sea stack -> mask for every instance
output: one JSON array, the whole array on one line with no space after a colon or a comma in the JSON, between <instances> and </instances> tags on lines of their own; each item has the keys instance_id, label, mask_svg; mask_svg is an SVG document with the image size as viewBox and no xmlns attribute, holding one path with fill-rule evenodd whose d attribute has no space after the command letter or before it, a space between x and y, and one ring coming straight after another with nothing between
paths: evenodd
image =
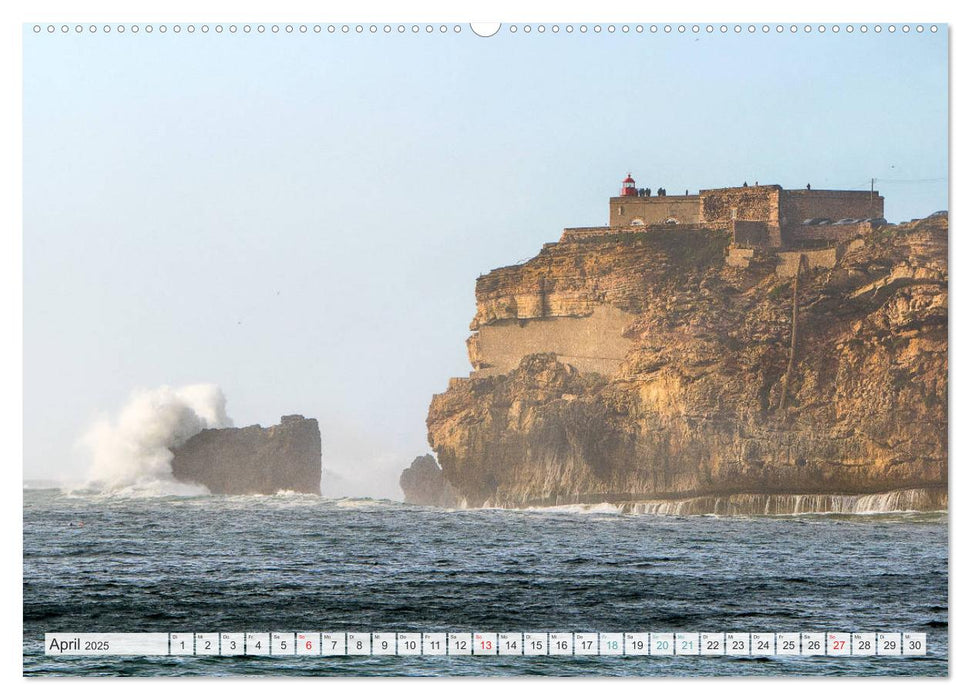
<instances>
[{"instance_id":1,"label":"sea stack","mask_svg":"<svg viewBox=\"0 0 971 700\"><path fill-rule=\"evenodd\" d=\"M290 491L319 495L321 478L321 440L317 420L299 415L282 416L280 424L266 428L256 425L241 428L207 429L195 435L178 448L173 449L172 471L176 480L204 485L214 494L274 494L280 491Z\"/></svg>"},{"instance_id":2,"label":"sea stack","mask_svg":"<svg viewBox=\"0 0 971 700\"><path fill-rule=\"evenodd\" d=\"M460 507L461 499L455 490L444 477L442 470L432 455L426 455L415 458L410 466L402 472L399 482L401 488L405 495L405 502L414 505L435 506L447 508Z\"/></svg>"}]
</instances>

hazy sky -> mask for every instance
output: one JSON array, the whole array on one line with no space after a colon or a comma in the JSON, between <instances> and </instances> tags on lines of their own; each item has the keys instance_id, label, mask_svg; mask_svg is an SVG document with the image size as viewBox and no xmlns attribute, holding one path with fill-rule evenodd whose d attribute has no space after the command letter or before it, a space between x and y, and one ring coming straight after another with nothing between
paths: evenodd
<instances>
[{"instance_id":1,"label":"hazy sky","mask_svg":"<svg viewBox=\"0 0 971 700\"><path fill-rule=\"evenodd\" d=\"M26 478L81 477L87 464L75 441L98 416L117 413L133 389L211 381L222 386L235 424L273 424L286 412L315 416L321 423L325 467L367 484L367 495L396 495L396 474L427 447L424 420L431 395L469 371L464 342L474 310L475 276L532 256L566 226L600 225L607 220L607 201L629 169L641 185L672 192L749 183L864 189L875 176L891 221L907 220L947 207L947 30L932 34L693 35L522 33L479 39L466 29L460 34L381 35L174 33L36 35L27 27L24 38L24 455Z\"/></svg>"}]
</instances>

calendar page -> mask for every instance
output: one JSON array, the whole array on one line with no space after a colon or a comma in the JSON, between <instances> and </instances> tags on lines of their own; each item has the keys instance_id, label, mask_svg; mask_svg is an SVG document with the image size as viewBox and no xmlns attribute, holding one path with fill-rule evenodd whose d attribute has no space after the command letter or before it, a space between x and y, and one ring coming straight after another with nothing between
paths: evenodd
<instances>
[{"instance_id":1,"label":"calendar page","mask_svg":"<svg viewBox=\"0 0 971 700\"><path fill-rule=\"evenodd\" d=\"M443 21L395 10L386 21L337 21L323 6L300 16L209 15L206 21L132 21L42 14L23 23L23 675L32 677L139 676L943 677L949 674L948 438L949 26L946 22L777 21L725 8L707 21L652 21L649 7L605 21Z\"/></svg>"}]
</instances>

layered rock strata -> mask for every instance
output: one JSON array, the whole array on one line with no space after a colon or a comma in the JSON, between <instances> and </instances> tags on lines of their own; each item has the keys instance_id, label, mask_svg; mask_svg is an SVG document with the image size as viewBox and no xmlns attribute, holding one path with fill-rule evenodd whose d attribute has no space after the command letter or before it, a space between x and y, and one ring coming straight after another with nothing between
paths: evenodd
<instances>
[{"instance_id":1,"label":"layered rock strata","mask_svg":"<svg viewBox=\"0 0 971 700\"><path fill-rule=\"evenodd\" d=\"M430 443L441 465L443 477L470 506L523 506L605 502L631 503L708 498L877 494L888 492L921 493L907 501L932 509L947 506L947 216L875 229L841 249L829 268L798 261L792 271L772 252L754 251L743 266L726 264L729 234L716 231L628 231L547 245L532 261L487 273L476 284L477 309L468 348L475 371L467 378L452 379L447 391L432 398L427 420ZM546 348L534 327L571 323L563 337L550 330ZM482 342L490 332L502 343ZM585 320L597 332L583 333Z\"/></svg>"}]
</instances>

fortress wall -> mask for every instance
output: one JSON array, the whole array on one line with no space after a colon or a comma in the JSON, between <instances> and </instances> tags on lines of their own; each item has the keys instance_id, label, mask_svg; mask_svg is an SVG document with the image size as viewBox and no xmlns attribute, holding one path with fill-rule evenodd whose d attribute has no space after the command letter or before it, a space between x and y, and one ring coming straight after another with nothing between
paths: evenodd
<instances>
[{"instance_id":1,"label":"fortress wall","mask_svg":"<svg viewBox=\"0 0 971 700\"><path fill-rule=\"evenodd\" d=\"M737 220L732 222L733 243L742 247L767 247L772 244L769 227L765 222L757 221L741 221Z\"/></svg>"},{"instance_id":2,"label":"fortress wall","mask_svg":"<svg viewBox=\"0 0 971 700\"><path fill-rule=\"evenodd\" d=\"M768 222L779 224L779 194L782 189L777 186L752 186L754 187L730 188L715 190L701 190L701 212L705 222L738 220Z\"/></svg>"},{"instance_id":3,"label":"fortress wall","mask_svg":"<svg viewBox=\"0 0 971 700\"><path fill-rule=\"evenodd\" d=\"M611 306L597 306L591 315L583 317L559 317L524 320L504 320L481 327L467 342L470 361L479 376L509 373L517 367L524 356L536 353L556 353L559 361L572 365L582 372L596 372L609 376L616 373L632 342L622 336L624 329L637 317Z\"/></svg>"},{"instance_id":4,"label":"fortress wall","mask_svg":"<svg viewBox=\"0 0 971 700\"><path fill-rule=\"evenodd\" d=\"M586 240L593 239L612 234L616 234L620 231L616 228L606 227L574 227L574 228L564 228L559 242L580 242ZM629 231L640 230L629 227L620 230L625 230Z\"/></svg>"},{"instance_id":5,"label":"fortress wall","mask_svg":"<svg viewBox=\"0 0 971 700\"><path fill-rule=\"evenodd\" d=\"M663 223L669 218L674 218L681 224L698 223L700 219L700 195L669 195L662 197L615 197L610 199L610 226L629 226L633 220L640 220L646 225Z\"/></svg>"},{"instance_id":6,"label":"fortress wall","mask_svg":"<svg viewBox=\"0 0 971 700\"><path fill-rule=\"evenodd\" d=\"M787 227L787 239L794 244L800 241L821 240L840 242L845 242L866 234L872 230L871 224L866 223L858 224L830 225L805 226L801 225Z\"/></svg>"},{"instance_id":7,"label":"fortress wall","mask_svg":"<svg viewBox=\"0 0 971 700\"><path fill-rule=\"evenodd\" d=\"M871 200L870 191L808 190L785 190L782 199L782 213L788 225L797 225L808 219L815 218L828 218L835 221L845 218L861 218L882 217L884 213L884 199L875 191Z\"/></svg>"},{"instance_id":8,"label":"fortress wall","mask_svg":"<svg viewBox=\"0 0 971 700\"><path fill-rule=\"evenodd\" d=\"M817 190L784 190L776 185L702 190L699 195L679 195L660 197L614 197L610 199L609 226L615 228L643 225L659 225L671 218L676 219L679 225L701 224L733 221L748 222L762 222L767 224L768 245L779 246L783 244L781 227L786 227L786 240L796 240L790 229L811 218L826 218L836 221L845 218L867 218L883 216L884 199L877 193L865 191ZM744 235L755 235L755 228L747 228Z\"/></svg>"},{"instance_id":9,"label":"fortress wall","mask_svg":"<svg viewBox=\"0 0 971 700\"><path fill-rule=\"evenodd\" d=\"M661 225L657 224L653 225L648 229L648 225L631 225L612 227L588 227L568 228L564 229L559 242L563 243L568 242L576 243L599 238L605 236L642 233L649 230L656 232L697 232L703 230L726 230L731 227L723 222L713 223L667 224Z\"/></svg>"}]
</instances>

